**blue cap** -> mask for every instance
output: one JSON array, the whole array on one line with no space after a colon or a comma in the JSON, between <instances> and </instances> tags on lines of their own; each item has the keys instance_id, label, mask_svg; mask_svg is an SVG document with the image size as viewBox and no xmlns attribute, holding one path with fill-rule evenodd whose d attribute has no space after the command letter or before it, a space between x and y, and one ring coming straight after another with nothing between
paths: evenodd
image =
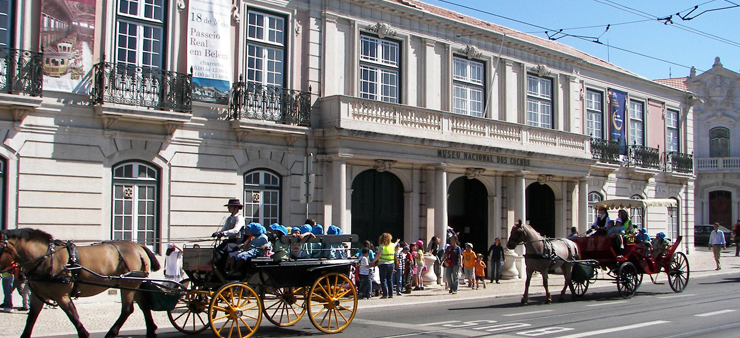
<instances>
[{"instance_id":1,"label":"blue cap","mask_svg":"<svg viewBox=\"0 0 740 338\"><path fill-rule=\"evenodd\" d=\"M340 235L343 233L341 229L341 228L338 227L334 225L330 225L327 230L327 234L332 235Z\"/></svg>"},{"instance_id":2,"label":"blue cap","mask_svg":"<svg viewBox=\"0 0 740 338\"><path fill-rule=\"evenodd\" d=\"M662 232L660 232L656 234L656 237L663 239L664 239L666 235Z\"/></svg>"},{"instance_id":3,"label":"blue cap","mask_svg":"<svg viewBox=\"0 0 740 338\"><path fill-rule=\"evenodd\" d=\"M279 223L275 223L271 225L270 228L273 232L280 232L284 235L287 235L288 231L286 227L283 226L278 224Z\"/></svg>"},{"instance_id":4,"label":"blue cap","mask_svg":"<svg viewBox=\"0 0 740 338\"><path fill-rule=\"evenodd\" d=\"M303 225L299 227L301 234L308 233L312 231L312 227L310 225L306 224Z\"/></svg>"},{"instance_id":5,"label":"blue cap","mask_svg":"<svg viewBox=\"0 0 740 338\"><path fill-rule=\"evenodd\" d=\"M249 232L255 235L260 235L265 233L267 231L266 230L261 224L257 223L250 223L249 226Z\"/></svg>"},{"instance_id":6,"label":"blue cap","mask_svg":"<svg viewBox=\"0 0 740 338\"><path fill-rule=\"evenodd\" d=\"M314 226L313 227L311 230L312 233L316 235L323 235L323 226L320 224L318 224Z\"/></svg>"},{"instance_id":7,"label":"blue cap","mask_svg":"<svg viewBox=\"0 0 740 338\"><path fill-rule=\"evenodd\" d=\"M639 232L643 234L646 233L646 229L645 228L641 228L640 227Z\"/></svg>"}]
</instances>

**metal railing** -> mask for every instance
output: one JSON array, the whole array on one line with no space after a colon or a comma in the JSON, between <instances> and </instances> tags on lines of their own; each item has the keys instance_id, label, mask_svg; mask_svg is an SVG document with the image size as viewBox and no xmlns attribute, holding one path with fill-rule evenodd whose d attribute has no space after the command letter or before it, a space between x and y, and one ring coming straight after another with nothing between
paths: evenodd
<instances>
[{"instance_id":1,"label":"metal railing","mask_svg":"<svg viewBox=\"0 0 740 338\"><path fill-rule=\"evenodd\" d=\"M666 166L665 165L666 171L670 171L682 173L692 173L694 164L692 155L678 152L666 152L665 156Z\"/></svg>"},{"instance_id":2,"label":"metal railing","mask_svg":"<svg viewBox=\"0 0 740 338\"><path fill-rule=\"evenodd\" d=\"M620 154L619 143L601 139L595 139L591 138L591 151L593 159L597 159L601 162L612 163L620 163Z\"/></svg>"},{"instance_id":3,"label":"metal railing","mask_svg":"<svg viewBox=\"0 0 740 338\"><path fill-rule=\"evenodd\" d=\"M645 168L659 169L661 166L661 160L660 153L659 149L638 145L631 145L630 148L630 162L635 166Z\"/></svg>"},{"instance_id":4,"label":"metal railing","mask_svg":"<svg viewBox=\"0 0 740 338\"><path fill-rule=\"evenodd\" d=\"M94 82L91 96L93 104L103 104L104 102L180 112L192 112L192 69L190 74L125 64L103 62L94 65L93 69L94 75Z\"/></svg>"},{"instance_id":5,"label":"metal railing","mask_svg":"<svg viewBox=\"0 0 740 338\"><path fill-rule=\"evenodd\" d=\"M311 97L310 88L308 92L286 89L280 87L268 86L245 82L240 76L240 81L232 86L231 98L229 106L229 117L234 120L249 119L272 121L279 123L303 126L310 126Z\"/></svg>"},{"instance_id":6,"label":"metal railing","mask_svg":"<svg viewBox=\"0 0 740 338\"><path fill-rule=\"evenodd\" d=\"M24 50L5 48L0 48L0 93L17 94L23 94L33 96L41 96L42 92L43 78L43 70L42 65L43 53L35 52Z\"/></svg>"}]
</instances>

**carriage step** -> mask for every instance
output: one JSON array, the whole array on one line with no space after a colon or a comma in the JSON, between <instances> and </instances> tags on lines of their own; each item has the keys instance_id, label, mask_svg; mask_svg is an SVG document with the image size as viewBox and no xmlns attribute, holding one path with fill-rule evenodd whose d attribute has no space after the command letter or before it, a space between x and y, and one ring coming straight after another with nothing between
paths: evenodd
<instances>
[{"instance_id":1,"label":"carriage step","mask_svg":"<svg viewBox=\"0 0 740 338\"><path fill-rule=\"evenodd\" d=\"M663 285L666 283L664 282L653 282L654 285Z\"/></svg>"}]
</instances>

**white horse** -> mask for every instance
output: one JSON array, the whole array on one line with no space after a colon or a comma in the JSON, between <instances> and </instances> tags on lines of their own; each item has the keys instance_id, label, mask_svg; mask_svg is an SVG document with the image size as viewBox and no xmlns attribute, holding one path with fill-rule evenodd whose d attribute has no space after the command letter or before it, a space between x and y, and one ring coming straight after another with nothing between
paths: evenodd
<instances>
[{"instance_id":1,"label":"white horse","mask_svg":"<svg viewBox=\"0 0 740 338\"><path fill-rule=\"evenodd\" d=\"M579 255L577 244L567 239L551 239L543 237L529 225L522 224L520 220L512 229L506 247L512 250L520 243L524 243L526 249L525 260L527 277L523 297L521 301L523 305L528 303L528 292L532 276L535 271L539 271L542 275L543 279L543 283L546 293L546 305L552 302L551 295L548 288L548 270L557 268L562 266L565 279L565 283L560 295L559 301L564 301L566 288L570 287L572 295L574 292L571 283L571 274L573 266L572 261L578 259Z\"/></svg>"}]
</instances>

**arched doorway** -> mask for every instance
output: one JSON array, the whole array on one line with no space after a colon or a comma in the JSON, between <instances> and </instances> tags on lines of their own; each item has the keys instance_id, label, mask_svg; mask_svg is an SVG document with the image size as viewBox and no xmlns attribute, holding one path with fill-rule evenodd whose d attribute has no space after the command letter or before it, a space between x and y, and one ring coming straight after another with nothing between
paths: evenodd
<instances>
[{"instance_id":1,"label":"arched doorway","mask_svg":"<svg viewBox=\"0 0 740 338\"><path fill-rule=\"evenodd\" d=\"M542 235L553 238L555 237L555 198L553 190L549 186L544 184L535 183L528 186L526 190L526 218L530 223L530 225Z\"/></svg>"},{"instance_id":2,"label":"arched doorway","mask_svg":"<svg viewBox=\"0 0 740 338\"><path fill-rule=\"evenodd\" d=\"M488 194L485 185L480 181L476 179L468 179L465 177L461 177L454 180L450 185L448 192L449 196L448 201L448 225L460 233L460 241L463 243L469 242L473 245L475 252L485 252L488 248Z\"/></svg>"},{"instance_id":3,"label":"arched doorway","mask_svg":"<svg viewBox=\"0 0 740 338\"><path fill-rule=\"evenodd\" d=\"M718 190L709 193L709 225L718 222L729 229L733 225L732 220L732 194L730 191Z\"/></svg>"},{"instance_id":4,"label":"arched doorway","mask_svg":"<svg viewBox=\"0 0 740 338\"><path fill-rule=\"evenodd\" d=\"M382 233L389 232L394 238L402 238L404 233L404 226L403 219L404 215L403 186L399 178L388 172L379 172L375 170L367 170L358 175L352 183L352 200L351 204L352 220L352 233L358 234L360 241L369 240L376 245L379 237Z\"/></svg>"}]
</instances>

